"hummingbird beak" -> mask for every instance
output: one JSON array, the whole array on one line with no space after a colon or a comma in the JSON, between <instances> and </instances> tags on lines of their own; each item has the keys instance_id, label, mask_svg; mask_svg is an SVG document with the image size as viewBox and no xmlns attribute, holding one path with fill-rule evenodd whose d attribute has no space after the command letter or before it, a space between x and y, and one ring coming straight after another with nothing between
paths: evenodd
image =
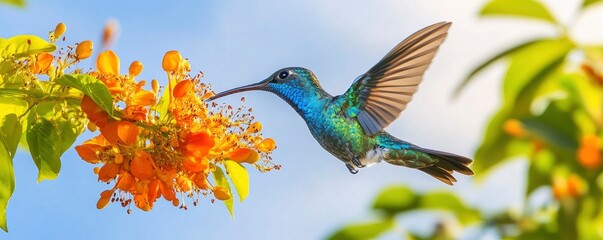
<instances>
[{"instance_id":1,"label":"hummingbird beak","mask_svg":"<svg viewBox=\"0 0 603 240\"><path fill-rule=\"evenodd\" d=\"M271 78L268 78L268 79L252 84L240 87L235 88L221 92L213 96L208 99L210 101L229 95L241 92L257 90L261 90L265 88L267 84L271 81Z\"/></svg>"}]
</instances>

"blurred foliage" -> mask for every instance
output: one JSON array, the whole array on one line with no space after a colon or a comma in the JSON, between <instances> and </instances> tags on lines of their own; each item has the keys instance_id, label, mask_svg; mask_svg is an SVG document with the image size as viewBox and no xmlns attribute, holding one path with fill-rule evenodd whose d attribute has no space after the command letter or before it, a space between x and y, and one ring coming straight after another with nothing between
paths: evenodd
<instances>
[{"instance_id":1,"label":"blurred foliage","mask_svg":"<svg viewBox=\"0 0 603 240\"><path fill-rule=\"evenodd\" d=\"M520 43L493 56L472 70L456 90L457 95L480 72L496 62L505 61L507 65L501 88L503 101L500 107L490 120L481 142L475 154L475 162L472 167L476 173L476 180L481 181L492 171L506 162L521 158L527 159L525 206L520 212L509 209L494 214L486 212L466 204L452 192L438 192L417 193L404 186L397 186L386 189L376 198L373 208L380 218L369 223L348 225L335 232L329 239L360 239L375 238L386 232L400 232L395 219L413 212L438 211L447 213L428 234L415 232L411 229L402 231L407 239L455 239L468 229L480 231L493 230L502 239L603 239L603 45L585 45L574 41L568 34L569 28L556 20L545 5L536 0L491 0L485 4L480 12L481 17L501 17L522 18L528 21L539 21L553 27L557 32L554 37L539 38ZM535 207L529 204L536 194L547 195L549 200ZM580 12L601 2L600 0L584 0Z\"/></svg>"},{"instance_id":2,"label":"blurred foliage","mask_svg":"<svg viewBox=\"0 0 603 240\"><path fill-rule=\"evenodd\" d=\"M0 4L12 5L15 6L20 7L24 7L26 5L25 0L0 0Z\"/></svg>"}]
</instances>

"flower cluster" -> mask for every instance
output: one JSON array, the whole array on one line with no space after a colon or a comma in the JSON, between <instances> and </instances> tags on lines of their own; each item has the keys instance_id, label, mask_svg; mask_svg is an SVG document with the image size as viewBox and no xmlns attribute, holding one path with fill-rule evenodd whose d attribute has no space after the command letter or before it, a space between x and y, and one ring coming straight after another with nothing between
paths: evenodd
<instances>
[{"instance_id":1,"label":"flower cluster","mask_svg":"<svg viewBox=\"0 0 603 240\"><path fill-rule=\"evenodd\" d=\"M143 64L138 61L131 63L126 75L121 75L119 58L111 49L98 54L96 61L96 70L84 73L103 83L113 99L112 112L100 106L92 97L84 95L81 101L81 109L89 120L88 129L92 131L100 130L100 134L75 148L80 157L87 162L101 165L94 168L99 181L112 184L111 188L102 192L96 208L102 209L111 202L119 202L130 211L131 204L145 211L151 210L157 200L161 197L178 207L187 209L184 198L191 198L196 206L200 196L211 196L224 201L232 200L233 194L222 168L226 168L226 174L234 185L241 200L245 197L247 189L246 180L247 174L244 165L252 166L263 172L280 168L271 162L270 153L276 148L274 139L263 138L260 132L262 127L251 114L252 109L244 106L236 108L229 105L221 106L203 101L214 95L208 85L201 82L203 74L190 75L190 65L187 59L182 58L178 51L170 51L165 54L162 65L168 77L168 86L164 90L154 78L147 90L147 81L136 79L143 70ZM83 41L57 57L47 53L37 55L30 68L34 74L46 73L62 66L66 67L92 55L93 45L92 41ZM66 27L60 23L50 37L52 41L59 39ZM238 171L229 171L228 167L236 163ZM50 67L53 60L57 63L57 68Z\"/></svg>"}]
</instances>

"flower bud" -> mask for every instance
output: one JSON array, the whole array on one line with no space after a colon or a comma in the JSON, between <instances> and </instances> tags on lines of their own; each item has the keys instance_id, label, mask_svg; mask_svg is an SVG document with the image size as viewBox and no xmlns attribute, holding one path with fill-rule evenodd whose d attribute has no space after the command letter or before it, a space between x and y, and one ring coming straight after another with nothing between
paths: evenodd
<instances>
[{"instance_id":1,"label":"flower bud","mask_svg":"<svg viewBox=\"0 0 603 240\"><path fill-rule=\"evenodd\" d=\"M276 148L276 144L274 140L271 138L267 138L257 145L258 150L259 150L263 152L270 152Z\"/></svg>"},{"instance_id":2,"label":"flower bud","mask_svg":"<svg viewBox=\"0 0 603 240\"><path fill-rule=\"evenodd\" d=\"M93 49L93 42L89 40L85 40L77 45L76 50L77 59L80 60L85 59L91 56Z\"/></svg>"},{"instance_id":3,"label":"flower bud","mask_svg":"<svg viewBox=\"0 0 603 240\"><path fill-rule=\"evenodd\" d=\"M227 200L231 198L231 194L229 190L223 187L219 186L213 188L213 192L215 197L220 200Z\"/></svg>"},{"instance_id":4,"label":"flower bud","mask_svg":"<svg viewBox=\"0 0 603 240\"><path fill-rule=\"evenodd\" d=\"M153 91L153 93L154 91L156 95L157 94L159 90L159 84L157 80L155 79L153 79L151 83Z\"/></svg>"},{"instance_id":5,"label":"flower bud","mask_svg":"<svg viewBox=\"0 0 603 240\"><path fill-rule=\"evenodd\" d=\"M54 31L54 35L55 39L57 39L63 35L65 33L66 29L66 25L64 23L60 23L58 24L57 24Z\"/></svg>"},{"instance_id":6,"label":"flower bud","mask_svg":"<svg viewBox=\"0 0 603 240\"><path fill-rule=\"evenodd\" d=\"M193 84L191 80L184 80L177 83L173 90L173 95L176 99L184 97L193 87Z\"/></svg>"},{"instance_id":7,"label":"flower bud","mask_svg":"<svg viewBox=\"0 0 603 240\"><path fill-rule=\"evenodd\" d=\"M143 64L139 61L135 61L133 62L132 62L129 68L129 74L131 77L135 77L139 75L141 72L143 68Z\"/></svg>"},{"instance_id":8,"label":"flower bud","mask_svg":"<svg viewBox=\"0 0 603 240\"><path fill-rule=\"evenodd\" d=\"M182 60L182 58L180 54L177 50L173 50L166 52L163 59L162 64L164 71L168 72L177 71L181 60Z\"/></svg>"}]
</instances>

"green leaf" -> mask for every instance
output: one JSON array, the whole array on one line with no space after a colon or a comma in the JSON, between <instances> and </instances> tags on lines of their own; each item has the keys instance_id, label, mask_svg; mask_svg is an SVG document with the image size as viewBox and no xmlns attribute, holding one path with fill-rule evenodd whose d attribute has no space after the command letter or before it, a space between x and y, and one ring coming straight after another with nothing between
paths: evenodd
<instances>
[{"instance_id":1,"label":"green leaf","mask_svg":"<svg viewBox=\"0 0 603 240\"><path fill-rule=\"evenodd\" d=\"M159 120L161 121L169 115L167 115L169 104L169 96L165 91L157 104L155 108L161 119Z\"/></svg>"},{"instance_id":2,"label":"green leaf","mask_svg":"<svg viewBox=\"0 0 603 240\"><path fill-rule=\"evenodd\" d=\"M505 160L529 152L529 145L511 137L503 131L504 122L509 119L519 119L531 116L530 108L533 102L544 91L538 91L554 80L551 75L557 71L574 45L566 39L555 39L536 42L516 52L512 56L510 65L503 81L503 106L490 121L483 139L476 152L474 164L472 166L473 170L482 173L477 177L482 179L491 168Z\"/></svg>"},{"instance_id":3,"label":"green leaf","mask_svg":"<svg viewBox=\"0 0 603 240\"><path fill-rule=\"evenodd\" d=\"M226 167L226 172L230 178L234 186L238 193L240 202L241 202L248 196L249 192L249 178L247 170L240 164L236 162L227 159L224 163L225 169Z\"/></svg>"},{"instance_id":4,"label":"green leaf","mask_svg":"<svg viewBox=\"0 0 603 240\"><path fill-rule=\"evenodd\" d=\"M531 84L536 85L533 87L537 88L545 77L559 66L563 61L567 55L574 47L573 43L566 39L549 39L532 44L524 49L513 54L511 63L508 69L503 82L503 92L505 103L517 104L518 94Z\"/></svg>"},{"instance_id":5,"label":"green leaf","mask_svg":"<svg viewBox=\"0 0 603 240\"><path fill-rule=\"evenodd\" d=\"M441 210L449 212L453 214L461 223L468 224L478 222L482 220L482 216L478 210L470 208L465 204L457 196L450 192L434 191L435 192L430 192L420 197L419 208L424 209L428 209Z\"/></svg>"},{"instance_id":6,"label":"green leaf","mask_svg":"<svg viewBox=\"0 0 603 240\"><path fill-rule=\"evenodd\" d=\"M601 234L600 229L603 229L603 212L600 208L601 200L600 196L593 196L593 193L585 196L580 203L581 207L576 220L577 228L579 235L581 239L601 239Z\"/></svg>"},{"instance_id":7,"label":"green leaf","mask_svg":"<svg viewBox=\"0 0 603 240\"><path fill-rule=\"evenodd\" d=\"M33 35L19 35L6 39L0 43L0 63L2 59L17 59L37 54L44 52L51 52L55 51L57 47L53 44L48 42L37 36Z\"/></svg>"},{"instance_id":8,"label":"green leaf","mask_svg":"<svg viewBox=\"0 0 603 240\"><path fill-rule=\"evenodd\" d=\"M415 207L417 203L417 198L416 194L409 188L405 186L393 186L385 189L378 195L373 204L372 208L377 210L381 210L391 215L401 212L409 210Z\"/></svg>"},{"instance_id":9,"label":"green leaf","mask_svg":"<svg viewBox=\"0 0 603 240\"><path fill-rule=\"evenodd\" d=\"M568 74L560 78L560 83L567 92L572 101L579 104L589 116L593 122L597 122L599 117L603 115L603 93L600 89L595 82L580 74Z\"/></svg>"},{"instance_id":10,"label":"green leaf","mask_svg":"<svg viewBox=\"0 0 603 240\"><path fill-rule=\"evenodd\" d=\"M603 2L603 0L584 0L582 6L582 8L586 8L589 7L594 4L598 3Z\"/></svg>"},{"instance_id":11,"label":"green leaf","mask_svg":"<svg viewBox=\"0 0 603 240\"><path fill-rule=\"evenodd\" d=\"M0 0L0 3L4 4L13 5L19 7L25 7L25 0Z\"/></svg>"},{"instance_id":12,"label":"green leaf","mask_svg":"<svg viewBox=\"0 0 603 240\"><path fill-rule=\"evenodd\" d=\"M16 114L9 114L3 117L2 125L0 125L0 166L3 166L0 169L0 226L4 231L8 232L6 220L6 210L10 197L11 197L15 187L15 182L13 165L13 161L22 132L22 127L18 119Z\"/></svg>"},{"instance_id":13,"label":"green leaf","mask_svg":"<svg viewBox=\"0 0 603 240\"><path fill-rule=\"evenodd\" d=\"M578 127L574 121L573 117L568 111L561 109L555 103L551 103L541 115L524 119L520 119L526 129L531 133L536 135L540 138L551 144L573 151L578 147Z\"/></svg>"},{"instance_id":14,"label":"green leaf","mask_svg":"<svg viewBox=\"0 0 603 240\"><path fill-rule=\"evenodd\" d=\"M57 79L56 82L61 85L75 88L81 91L86 95L90 97L96 104L112 116L115 116L114 108L113 103L113 98L105 84L93 77L89 75L81 74L67 74Z\"/></svg>"},{"instance_id":15,"label":"green leaf","mask_svg":"<svg viewBox=\"0 0 603 240\"><path fill-rule=\"evenodd\" d=\"M57 177L61 167L60 154L61 147L60 136L55 124L52 122L43 118L38 118L34 120L31 116L26 134L27 142L33 159L39 171L38 178L38 182L45 180L51 180ZM29 115L35 114L34 112Z\"/></svg>"},{"instance_id":16,"label":"green leaf","mask_svg":"<svg viewBox=\"0 0 603 240\"><path fill-rule=\"evenodd\" d=\"M556 21L552 15L547 8L538 1L534 0L492 0L483 7L479 15L485 16L492 15L504 15L528 18L536 19L546 21L552 23L556 23Z\"/></svg>"},{"instance_id":17,"label":"green leaf","mask_svg":"<svg viewBox=\"0 0 603 240\"><path fill-rule=\"evenodd\" d=\"M54 100L42 101L36 106L35 111L38 117L42 117L46 119L52 119L53 124L55 125L60 137L60 147L59 156L63 156L61 155L72 146L78 136L84 131L86 122L85 119L75 120L76 116L73 116L73 112L78 112L82 101L70 102L66 100L61 101L56 99ZM57 107L57 105L61 105L61 107Z\"/></svg>"},{"instance_id":18,"label":"green leaf","mask_svg":"<svg viewBox=\"0 0 603 240\"><path fill-rule=\"evenodd\" d=\"M55 122L60 138L60 148L59 155L61 156L66 151L71 148L71 147L79 135L85 130L85 126L83 121L79 121L77 125L73 125L72 122L66 119L60 119Z\"/></svg>"},{"instance_id":19,"label":"green leaf","mask_svg":"<svg viewBox=\"0 0 603 240\"><path fill-rule=\"evenodd\" d=\"M472 70L469 74L455 89L453 95L455 97L459 95L460 93L473 78L474 76L493 63L503 58L510 56L511 54L531 45L546 40L544 39L536 39L534 40L528 41L512 47L501 52L495 55L484 62L477 67Z\"/></svg>"},{"instance_id":20,"label":"green leaf","mask_svg":"<svg viewBox=\"0 0 603 240\"><path fill-rule=\"evenodd\" d=\"M228 191L232 193L232 191L229 183L227 179L224 174L223 170L219 167L214 165L215 170L213 175L217 186L220 186L225 188L229 190ZM229 212L234 219L234 209L233 211L234 201L232 196L230 199L223 201Z\"/></svg>"},{"instance_id":21,"label":"green leaf","mask_svg":"<svg viewBox=\"0 0 603 240\"><path fill-rule=\"evenodd\" d=\"M526 196L527 196L537 189L542 186L550 185L551 181L551 174L553 170L555 159L554 155L548 148L544 148L536 152L529 163L528 170L527 179Z\"/></svg>"},{"instance_id":22,"label":"green leaf","mask_svg":"<svg viewBox=\"0 0 603 240\"><path fill-rule=\"evenodd\" d=\"M373 239L377 237L388 230L392 228L393 225L391 221L384 219L386 220L379 220L374 222L358 224L353 224L346 226L339 230L326 239L333 240L358 240Z\"/></svg>"}]
</instances>

